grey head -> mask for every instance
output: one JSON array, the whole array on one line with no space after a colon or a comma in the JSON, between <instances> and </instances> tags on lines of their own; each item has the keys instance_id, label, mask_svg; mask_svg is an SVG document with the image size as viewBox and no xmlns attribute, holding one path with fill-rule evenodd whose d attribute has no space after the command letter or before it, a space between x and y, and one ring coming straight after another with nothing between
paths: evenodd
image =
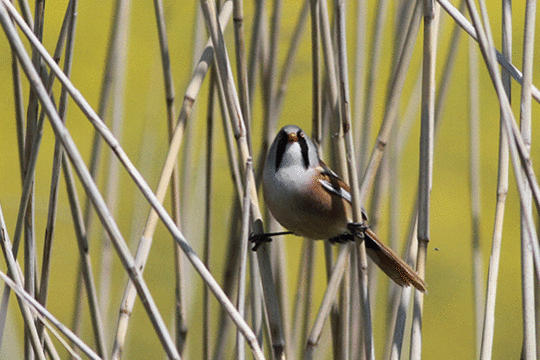
<instances>
[{"instance_id":1,"label":"grey head","mask_svg":"<svg viewBox=\"0 0 540 360\"><path fill-rule=\"evenodd\" d=\"M280 130L270 148L266 161L266 166L272 170L277 171L281 168L292 166L301 166L307 169L311 167L315 167L319 165L319 161L317 148L315 144L300 127L293 125L287 125Z\"/></svg>"}]
</instances>

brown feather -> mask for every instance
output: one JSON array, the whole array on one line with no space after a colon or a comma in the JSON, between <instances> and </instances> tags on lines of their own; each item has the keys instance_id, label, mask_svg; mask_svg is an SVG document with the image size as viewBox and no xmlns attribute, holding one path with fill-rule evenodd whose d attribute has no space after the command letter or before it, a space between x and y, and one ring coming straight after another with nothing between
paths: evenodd
<instances>
[{"instance_id":1,"label":"brown feather","mask_svg":"<svg viewBox=\"0 0 540 360\"><path fill-rule=\"evenodd\" d=\"M395 282L401 286L408 286L412 285L420 291L425 292L427 287L425 283L415 271L390 248L380 241L373 231L368 228L364 232L364 239L367 253L374 262L378 265L381 270ZM321 176L332 183L333 186L338 186L350 192L349 186L344 182L330 169L320 160L320 165L322 168ZM348 201L343 200L343 203L347 204L346 208L348 215L352 212ZM331 194L333 198L337 195Z\"/></svg>"},{"instance_id":2,"label":"brown feather","mask_svg":"<svg viewBox=\"0 0 540 360\"><path fill-rule=\"evenodd\" d=\"M371 258L393 281L402 286L407 286L412 285L421 292L425 292L427 288L426 284L411 267L398 256L394 251L379 240L372 230L368 229L365 232L365 240L366 251Z\"/></svg>"}]
</instances>

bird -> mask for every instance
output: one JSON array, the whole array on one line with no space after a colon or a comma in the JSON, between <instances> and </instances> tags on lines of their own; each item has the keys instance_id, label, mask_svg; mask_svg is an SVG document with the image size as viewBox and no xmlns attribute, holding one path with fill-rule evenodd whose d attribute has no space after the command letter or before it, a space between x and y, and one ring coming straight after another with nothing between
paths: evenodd
<instances>
[{"instance_id":1,"label":"bird","mask_svg":"<svg viewBox=\"0 0 540 360\"><path fill-rule=\"evenodd\" d=\"M356 240L364 241L367 253L383 272L400 286L412 286L424 293L427 287L422 278L390 248L384 244L366 224L367 217L363 211L363 223L353 223L350 187L320 159L316 145L301 128L295 125L286 125L278 132L268 152L264 166L262 184L265 203L271 214L287 231L274 233L251 234L250 240L254 245L254 252L262 243L270 241L273 236L291 234L315 240L327 239L332 243L343 243Z\"/></svg>"}]
</instances>

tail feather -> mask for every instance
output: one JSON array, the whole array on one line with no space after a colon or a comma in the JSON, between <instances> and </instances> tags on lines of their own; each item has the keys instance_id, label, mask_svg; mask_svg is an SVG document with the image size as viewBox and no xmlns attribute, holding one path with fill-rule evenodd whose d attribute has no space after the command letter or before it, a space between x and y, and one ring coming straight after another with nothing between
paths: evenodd
<instances>
[{"instance_id":1,"label":"tail feather","mask_svg":"<svg viewBox=\"0 0 540 360\"><path fill-rule=\"evenodd\" d=\"M400 286L407 286L412 285L420 291L425 292L427 288L426 284L415 271L392 250L379 240L373 231L372 232L369 228L364 231L364 240L366 248L366 252L382 271Z\"/></svg>"}]
</instances>

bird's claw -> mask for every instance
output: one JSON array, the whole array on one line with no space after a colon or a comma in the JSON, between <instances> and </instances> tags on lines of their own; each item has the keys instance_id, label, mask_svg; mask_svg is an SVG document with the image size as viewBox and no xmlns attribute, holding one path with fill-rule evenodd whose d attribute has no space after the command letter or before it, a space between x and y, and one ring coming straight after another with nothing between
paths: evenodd
<instances>
[{"instance_id":1,"label":"bird's claw","mask_svg":"<svg viewBox=\"0 0 540 360\"><path fill-rule=\"evenodd\" d=\"M352 234L361 238L363 238L365 233L369 228L369 226L364 223L360 223L352 222L347 225L348 230L352 233Z\"/></svg>"},{"instance_id":2,"label":"bird's claw","mask_svg":"<svg viewBox=\"0 0 540 360\"><path fill-rule=\"evenodd\" d=\"M263 234L259 234L251 233L249 237L249 241L254 244L252 251L256 251L259 247L261 245L264 243L272 242L272 238L266 234L262 233Z\"/></svg>"},{"instance_id":3,"label":"bird's claw","mask_svg":"<svg viewBox=\"0 0 540 360\"><path fill-rule=\"evenodd\" d=\"M341 244L346 243L350 241L354 241L354 235L346 233L347 234L342 234L335 237L329 239L329 242L332 244L337 244L335 243Z\"/></svg>"}]
</instances>

